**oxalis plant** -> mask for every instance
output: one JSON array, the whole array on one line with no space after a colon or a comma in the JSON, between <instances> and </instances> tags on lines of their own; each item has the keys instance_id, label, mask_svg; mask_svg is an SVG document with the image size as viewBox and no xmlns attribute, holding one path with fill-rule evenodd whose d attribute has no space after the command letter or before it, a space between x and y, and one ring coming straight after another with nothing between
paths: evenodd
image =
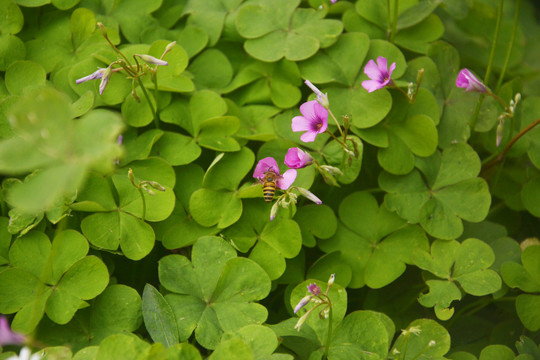
<instances>
[{"instance_id":1,"label":"oxalis plant","mask_svg":"<svg viewBox=\"0 0 540 360\"><path fill-rule=\"evenodd\" d=\"M532 0L123 0L0 0L0 171L2 175L0 205L0 359L190 359L250 359L540 360L540 62L540 7Z\"/></svg>"}]
</instances>

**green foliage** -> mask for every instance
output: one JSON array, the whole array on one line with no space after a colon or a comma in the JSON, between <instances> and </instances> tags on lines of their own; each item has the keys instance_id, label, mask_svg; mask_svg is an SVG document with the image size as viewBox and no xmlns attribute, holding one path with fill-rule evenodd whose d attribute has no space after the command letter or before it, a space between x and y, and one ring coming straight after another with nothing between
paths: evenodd
<instances>
[{"instance_id":1,"label":"green foliage","mask_svg":"<svg viewBox=\"0 0 540 360\"><path fill-rule=\"evenodd\" d=\"M539 359L540 301L540 85L538 8L534 1L456 0L189 0L0 0L0 297L0 316L6 316L12 329L26 336L25 344L46 359L231 359L248 360L382 359L522 360ZM315 98L329 110L328 129L312 142L301 141L302 131L292 131L292 119L311 118L304 103ZM483 94L456 86L456 78L465 67L490 89ZM261 170L276 173L276 193L269 197L273 182L253 173L260 160L274 158L278 166ZM281 183L291 174L291 151L300 157L294 147L308 154L288 188ZM366 72L366 65L383 57L396 67L389 75ZM18 347L7 344L0 359L9 358ZM384 85L368 91L367 79ZM322 128L310 122L308 133Z\"/></svg>"}]
</instances>

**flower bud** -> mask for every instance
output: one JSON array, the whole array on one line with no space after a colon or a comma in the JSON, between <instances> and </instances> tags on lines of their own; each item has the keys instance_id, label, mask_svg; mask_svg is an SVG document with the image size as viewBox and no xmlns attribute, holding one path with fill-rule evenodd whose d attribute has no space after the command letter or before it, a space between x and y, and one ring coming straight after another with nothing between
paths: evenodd
<instances>
[{"instance_id":1,"label":"flower bud","mask_svg":"<svg viewBox=\"0 0 540 360\"><path fill-rule=\"evenodd\" d=\"M329 107L329 103L328 99L327 94L323 94L319 89L308 80L307 79L304 83L315 93L317 97L317 101L324 107L327 108Z\"/></svg>"},{"instance_id":2,"label":"flower bud","mask_svg":"<svg viewBox=\"0 0 540 360\"><path fill-rule=\"evenodd\" d=\"M313 295L308 295L304 297L300 300L300 301L296 306L294 310L295 315L301 308L302 308L309 303Z\"/></svg>"},{"instance_id":3,"label":"flower bud","mask_svg":"<svg viewBox=\"0 0 540 360\"><path fill-rule=\"evenodd\" d=\"M162 57L172 50L176 44L176 41L172 41L174 42L169 43L166 47L162 55Z\"/></svg>"},{"instance_id":4,"label":"flower bud","mask_svg":"<svg viewBox=\"0 0 540 360\"><path fill-rule=\"evenodd\" d=\"M303 196L314 202L319 205L322 204L322 201L312 193L306 189L300 187L296 187L296 188L300 193Z\"/></svg>"},{"instance_id":5,"label":"flower bud","mask_svg":"<svg viewBox=\"0 0 540 360\"><path fill-rule=\"evenodd\" d=\"M135 177L133 172L131 168L129 168L128 173L128 178L134 187L138 188L138 187L135 183Z\"/></svg>"},{"instance_id":6,"label":"flower bud","mask_svg":"<svg viewBox=\"0 0 540 360\"><path fill-rule=\"evenodd\" d=\"M272 221L275 217L279 208L279 201L276 201L272 206L270 214L270 220Z\"/></svg>"},{"instance_id":7,"label":"flower bud","mask_svg":"<svg viewBox=\"0 0 540 360\"><path fill-rule=\"evenodd\" d=\"M168 65L168 62L164 61L165 60L158 59L150 55L142 54L136 54L134 55L140 58L147 63L155 65Z\"/></svg>"},{"instance_id":8,"label":"flower bud","mask_svg":"<svg viewBox=\"0 0 540 360\"><path fill-rule=\"evenodd\" d=\"M107 67L103 73L99 87L99 93L101 96L110 79L112 71L111 66Z\"/></svg>"},{"instance_id":9,"label":"flower bud","mask_svg":"<svg viewBox=\"0 0 540 360\"><path fill-rule=\"evenodd\" d=\"M328 285L329 287L332 286L335 280L335 274L331 274L328 281Z\"/></svg>"},{"instance_id":10,"label":"flower bud","mask_svg":"<svg viewBox=\"0 0 540 360\"><path fill-rule=\"evenodd\" d=\"M303 151L297 147L295 147L288 149L284 162L289 168L294 169L298 169L303 168L313 163L313 157L308 153Z\"/></svg>"}]
</instances>

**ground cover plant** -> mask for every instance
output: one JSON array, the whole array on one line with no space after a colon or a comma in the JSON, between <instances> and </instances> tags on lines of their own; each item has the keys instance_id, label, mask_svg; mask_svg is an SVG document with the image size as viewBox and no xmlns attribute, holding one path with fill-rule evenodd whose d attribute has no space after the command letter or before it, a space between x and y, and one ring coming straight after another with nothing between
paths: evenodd
<instances>
[{"instance_id":1,"label":"ground cover plant","mask_svg":"<svg viewBox=\"0 0 540 360\"><path fill-rule=\"evenodd\" d=\"M0 171L2 175L0 237L0 359L247 359L540 360L540 323L540 7L528 0L0 0Z\"/></svg>"}]
</instances>

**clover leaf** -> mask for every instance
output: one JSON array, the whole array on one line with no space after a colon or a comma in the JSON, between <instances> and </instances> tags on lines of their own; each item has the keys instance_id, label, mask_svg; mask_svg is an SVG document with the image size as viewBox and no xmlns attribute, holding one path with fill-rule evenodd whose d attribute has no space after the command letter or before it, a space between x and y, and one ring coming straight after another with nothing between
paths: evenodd
<instances>
[{"instance_id":1,"label":"clover leaf","mask_svg":"<svg viewBox=\"0 0 540 360\"><path fill-rule=\"evenodd\" d=\"M9 257L11 268L0 273L0 281L3 285L0 291L0 312L5 313L16 313L12 326L18 331L25 333L31 332L37 325L45 312L51 320L59 324L65 324L69 322L80 307L86 304L85 300L89 300L100 294L105 288L109 280L107 268L100 259L94 256L86 256L89 249L87 241L79 232L72 230L66 230L57 234L52 243L44 233L34 231L17 239L10 248Z\"/></svg>"},{"instance_id":2,"label":"clover leaf","mask_svg":"<svg viewBox=\"0 0 540 360\"><path fill-rule=\"evenodd\" d=\"M301 98L301 93L298 87L302 84L297 64L293 62L284 60L273 63L267 63L259 61L254 61L240 67L232 82L221 91L227 94L239 104L253 103L257 104L270 101L276 106L282 108L289 108L297 104Z\"/></svg>"},{"instance_id":3,"label":"clover leaf","mask_svg":"<svg viewBox=\"0 0 540 360\"><path fill-rule=\"evenodd\" d=\"M242 201L236 194L236 190L244 176L250 171L254 161L254 154L247 148L242 148L242 150L232 153L223 153L219 155L209 167L203 179L202 187L191 194L189 205L190 212L194 219L202 226L208 227L216 225L220 228L225 228L235 223L240 217L242 213Z\"/></svg>"},{"instance_id":4,"label":"clover leaf","mask_svg":"<svg viewBox=\"0 0 540 360\"><path fill-rule=\"evenodd\" d=\"M280 60L284 57L288 60L295 61L304 60L314 55L320 47L326 47L332 44L342 31L342 24L338 21L331 19L323 19L324 12L311 9L297 8L300 1L281 0L271 3L261 0L257 0L242 5L238 10L236 18L236 25L238 33L247 40L244 44L244 48L248 54L261 61L272 62Z\"/></svg>"},{"instance_id":5,"label":"clover leaf","mask_svg":"<svg viewBox=\"0 0 540 360\"><path fill-rule=\"evenodd\" d=\"M506 262L501 265L501 273L505 283L509 286L514 288L517 287L527 293L532 293L534 294L523 294L519 295L516 301L516 307L517 313L521 321L529 330L534 331L540 329L540 313L537 308L540 304L540 295L534 293L540 293L540 270L538 265L540 262L540 246L536 245L532 245L524 249L521 255L521 264L514 262Z\"/></svg>"},{"instance_id":6,"label":"clover leaf","mask_svg":"<svg viewBox=\"0 0 540 360\"><path fill-rule=\"evenodd\" d=\"M193 245L191 261L180 255L170 255L161 259L159 263L159 276L161 284L172 293L165 294L165 298L172 308L176 319L180 341L185 340L190 337L194 329L197 342L208 349L213 349L218 345L221 335L227 331L235 331L248 324L260 324L267 319L267 310L255 302L264 298L270 292L270 280L264 270L252 260L236 257L236 252L228 243L218 237L202 237Z\"/></svg>"},{"instance_id":7,"label":"clover leaf","mask_svg":"<svg viewBox=\"0 0 540 360\"><path fill-rule=\"evenodd\" d=\"M178 146L186 143L189 147L188 151L194 155L200 152L199 146L218 151L225 151L229 152L241 150L238 142L232 137L236 132L240 126L240 122L236 116L225 116L227 109L227 105L223 98L215 92L208 90L202 90L195 93L190 97L189 102L182 100L174 101L163 110L161 114L161 120L168 123L172 123L181 127L187 131L193 138L193 143L190 142L186 136L181 136L181 143L176 145L169 145L172 151L183 151L183 149Z\"/></svg>"},{"instance_id":8,"label":"clover leaf","mask_svg":"<svg viewBox=\"0 0 540 360\"><path fill-rule=\"evenodd\" d=\"M380 288L390 283L396 279L405 271L406 264L412 264L411 249L428 249L428 243L426 235L419 226L406 225L406 221L388 210L383 206L379 207L377 200L368 192L356 192L345 198L340 205L339 210L340 221L336 234L328 240L320 240L319 245L325 252L342 251L342 259L352 268L352 278L349 287L355 288L361 287L365 284L373 288Z\"/></svg>"},{"instance_id":9,"label":"clover leaf","mask_svg":"<svg viewBox=\"0 0 540 360\"><path fill-rule=\"evenodd\" d=\"M490 195L486 182L477 176L480 170L480 161L475 151L469 146L465 144L454 144L441 153L437 152L429 158L423 159L417 159L417 168L407 175L397 176L383 172L378 179L380 187L389 193L385 195L385 205L411 223L420 223L424 230L433 236L443 239L453 239L459 237L463 231L462 219L472 222L482 221L487 215L491 201Z\"/></svg>"},{"instance_id":10,"label":"clover leaf","mask_svg":"<svg viewBox=\"0 0 540 360\"><path fill-rule=\"evenodd\" d=\"M115 251L120 247L124 255L131 259L137 260L142 258L150 252L154 246L155 236L153 228L144 221L161 221L167 218L173 210L175 203L175 197L172 188L175 184L175 174L170 165L158 158L147 158L149 159L134 162L129 165L136 177L141 180L155 181L164 187L165 191L156 191L153 196L144 191L137 191L128 178L126 168L119 169L119 173L112 176L112 183L118 196L118 204L113 196L111 184L101 177L91 177L72 208L81 211L99 211L84 218L81 224L81 230L92 244L97 247L106 250ZM144 203L141 197L141 192L144 197Z\"/></svg>"},{"instance_id":11,"label":"clover leaf","mask_svg":"<svg viewBox=\"0 0 540 360\"><path fill-rule=\"evenodd\" d=\"M212 359L217 358L219 348L224 344L234 339L238 339L247 344L253 353L252 357L247 357L250 359L259 360L270 359L272 354L278 346L278 339L276 334L268 327L260 325L247 325L235 331L225 333L222 337L220 346L216 350L210 358ZM288 360L293 359L292 355L284 354L279 354L279 359ZM238 348L236 346L229 348L233 351L233 355L237 355ZM222 357L225 359L231 359L230 354L229 357Z\"/></svg>"},{"instance_id":12,"label":"clover leaf","mask_svg":"<svg viewBox=\"0 0 540 360\"><path fill-rule=\"evenodd\" d=\"M79 310L75 315L72 321L64 325L54 323L44 318L36 329L36 334L50 345L60 345L68 343L72 346L74 351L90 345L99 345L103 339L114 334L132 332L139 328L143 320L141 312L141 298L136 290L124 285L116 284L108 287L97 297L92 301L91 306Z\"/></svg>"},{"instance_id":13,"label":"clover leaf","mask_svg":"<svg viewBox=\"0 0 540 360\"><path fill-rule=\"evenodd\" d=\"M270 206L260 199L254 199L252 200L244 200L244 204L245 208L240 219L233 225L223 231L223 235L241 252L247 252L251 249L249 258L257 263L267 272L269 277L274 280L280 277L285 270L286 266L285 259L291 259L298 255L301 249L302 243L301 231L298 225L295 221L278 216L271 222L268 215Z\"/></svg>"},{"instance_id":14,"label":"clover leaf","mask_svg":"<svg viewBox=\"0 0 540 360\"><path fill-rule=\"evenodd\" d=\"M453 315L454 309L450 307L452 301L461 299L462 295L458 283L464 292L476 296L481 296L493 293L500 289L502 283L497 273L489 268L495 260L495 255L490 246L478 239L470 238L460 243L453 241L436 240L431 247L431 252L416 250L413 254L413 260L415 265L445 280L429 280L425 282L431 290L426 294L422 294L418 300L423 306L433 307L438 318L442 320L447 320Z\"/></svg>"}]
</instances>

